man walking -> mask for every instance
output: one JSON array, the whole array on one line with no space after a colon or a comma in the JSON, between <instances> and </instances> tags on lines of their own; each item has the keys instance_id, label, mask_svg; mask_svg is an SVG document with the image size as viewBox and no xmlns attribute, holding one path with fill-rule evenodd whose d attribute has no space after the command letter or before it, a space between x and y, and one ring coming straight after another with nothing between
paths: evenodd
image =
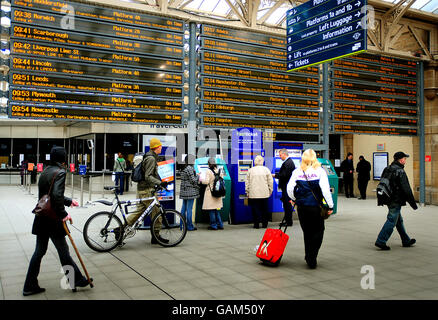
<instances>
[{"instance_id":1,"label":"man walking","mask_svg":"<svg viewBox=\"0 0 438 320\"><path fill-rule=\"evenodd\" d=\"M123 195L124 187L124 173L126 169L126 162L124 158L123 157L122 153L118 152L118 158L115 160L113 168L113 172L115 173L115 184L120 187L119 188L117 192L119 195Z\"/></svg>"},{"instance_id":2,"label":"man walking","mask_svg":"<svg viewBox=\"0 0 438 320\"><path fill-rule=\"evenodd\" d=\"M353 153L349 152L346 159L341 163L341 170L343 173L343 179L344 183L345 195L347 198L352 197L354 197L353 190L353 174L354 170L353 157Z\"/></svg>"},{"instance_id":3,"label":"man walking","mask_svg":"<svg viewBox=\"0 0 438 320\"><path fill-rule=\"evenodd\" d=\"M285 214L285 219L288 226L292 226L293 222L292 217L292 207L293 205L290 198L287 193L287 185L291 177L292 173L295 169L295 165L292 159L289 157L287 149L282 149L279 151L279 155L283 163L278 174L272 174L273 177L279 180L278 185L282 192L282 196L281 199L283 206Z\"/></svg>"},{"instance_id":4,"label":"man walking","mask_svg":"<svg viewBox=\"0 0 438 320\"><path fill-rule=\"evenodd\" d=\"M357 165L356 170L358 174L358 187L360 192L360 196L358 199L366 200L366 193L368 182L370 179L371 164L361 155L359 158L360 161Z\"/></svg>"},{"instance_id":5,"label":"man walking","mask_svg":"<svg viewBox=\"0 0 438 320\"><path fill-rule=\"evenodd\" d=\"M416 239L411 239L406 232L401 214L401 207L406 205L407 201L414 210L418 208L413 195L404 167L409 156L403 152L396 152L394 155L394 160L391 165L384 170L384 175L389 181L392 190L388 207L389 211L387 216L387 220L381 230L375 243L375 245L383 250L390 250L390 246L385 245L392 233L395 226L401 237L403 247L409 247L416 243Z\"/></svg>"}]
</instances>

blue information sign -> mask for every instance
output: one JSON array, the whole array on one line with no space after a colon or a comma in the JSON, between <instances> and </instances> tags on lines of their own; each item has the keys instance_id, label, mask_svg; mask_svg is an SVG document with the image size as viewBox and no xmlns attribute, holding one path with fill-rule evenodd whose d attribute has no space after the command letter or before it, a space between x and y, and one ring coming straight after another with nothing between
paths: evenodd
<instances>
[{"instance_id":1,"label":"blue information sign","mask_svg":"<svg viewBox=\"0 0 438 320\"><path fill-rule=\"evenodd\" d=\"M291 71L354 54L360 53L366 51L367 39L366 16L366 0L311 0L287 11L287 70Z\"/></svg>"},{"instance_id":2,"label":"blue information sign","mask_svg":"<svg viewBox=\"0 0 438 320\"><path fill-rule=\"evenodd\" d=\"M80 165L79 168L79 175L85 175L87 170L87 166L85 165Z\"/></svg>"}]
</instances>

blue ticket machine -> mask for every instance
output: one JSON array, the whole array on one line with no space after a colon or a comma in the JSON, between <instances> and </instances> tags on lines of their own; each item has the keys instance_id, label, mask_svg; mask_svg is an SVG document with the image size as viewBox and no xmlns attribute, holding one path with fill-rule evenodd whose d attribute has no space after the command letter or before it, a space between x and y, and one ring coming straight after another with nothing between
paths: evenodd
<instances>
[{"instance_id":1,"label":"blue ticket machine","mask_svg":"<svg viewBox=\"0 0 438 320\"><path fill-rule=\"evenodd\" d=\"M300 165L303 148L303 143L286 142L274 141L273 146L274 155L273 159L272 168L272 173L278 173L283 163L279 155L280 150L284 149L288 150L288 155L294 162L296 169ZM282 196L282 192L278 185L278 179L274 179L274 184L273 195L270 202L270 209L272 213L283 213L284 211L283 205L281 200Z\"/></svg>"},{"instance_id":2,"label":"blue ticket machine","mask_svg":"<svg viewBox=\"0 0 438 320\"><path fill-rule=\"evenodd\" d=\"M157 194L164 209L175 209L176 205L176 199L175 195L176 183L175 179L176 175L176 136L144 135L143 138L143 150L146 154L149 150L149 142L151 138L159 138L162 144L162 150L158 158L158 172L162 180L168 182L167 190L162 190ZM143 228L150 228L150 217L146 217L143 224Z\"/></svg>"},{"instance_id":3,"label":"blue ticket machine","mask_svg":"<svg viewBox=\"0 0 438 320\"><path fill-rule=\"evenodd\" d=\"M253 162L256 156L260 155L264 157L263 142L263 135L261 131L253 128L239 128L232 131L231 147L231 151L228 156L228 167L230 172L232 185L230 220L232 224L240 224L253 222L253 219L251 209L248 205L245 189L245 181L248 170L253 166Z\"/></svg>"}]
</instances>

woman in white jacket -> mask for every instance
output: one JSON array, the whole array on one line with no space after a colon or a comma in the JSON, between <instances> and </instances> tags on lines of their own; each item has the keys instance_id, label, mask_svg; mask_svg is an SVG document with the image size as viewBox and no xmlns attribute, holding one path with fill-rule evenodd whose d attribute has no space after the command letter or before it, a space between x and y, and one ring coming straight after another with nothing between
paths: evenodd
<instances>
[{"instance_id":1,"label":"woman in white jacket","mask_svg":"<svg viewBox=\"0 0 438 320\"><path fill-rule=\"evenodd\" d=\"M333 203L327 174L318 161L314 150L308 149L303 153L300 168L297 168L293 173L287 187L287 192L290 198L296 203L300 224L304 234L305 254L305 260L310 269L315 269L317 265L317 256L322 243L324 232L324 220L321 216L320 211L320 204L324 203L330 208L329 215L333 212Z\"/></svg>"},{"instance_id":2,"label":"woman in white jacket","mask_svg":"<svg viewBox=\"0 0 438 320\"><path fill-rule=\"evenodd\" d=\"M259 223L261 219L263 229L268 227L269 211L268 200L272 193L273 189L273 178L271 172L267 167L263 166L264 160L262 156L257 156L254 160L254 167L248 170L246 177L245 186L246 192L252 211L254 223L254 228L259 229Z\"/></svg>"}]
</instances>

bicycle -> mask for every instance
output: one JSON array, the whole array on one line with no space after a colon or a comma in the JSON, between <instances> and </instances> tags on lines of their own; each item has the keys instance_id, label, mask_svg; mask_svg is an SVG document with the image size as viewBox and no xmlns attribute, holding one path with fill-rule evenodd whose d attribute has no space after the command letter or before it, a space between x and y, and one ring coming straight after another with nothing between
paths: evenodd
<instances>
[{"instance_id":1,"label":"bicycle","mask_svg":"<svg viewBox=\"0 0 438 320\"><path fill-rule=\"evenodd\" d=\"M146 217L150 216L154 207L158 207L160 212L152 218L150 228L152 237L163 247L172 247L177 245L183 241L187 232L187 228L185 219L180 212L173 209L164 209L161 205L156 196L152 197L125 201L121 201L117 194L118 186L103 187L106 190L114 191L115 197L113 201L103 200L99 200L93 201L109 206L113 207L111 211L101 211L94 214L86 221L83 230L83 237L86 244L93 250L99 252L109 252L118 246L123 247L125 240L134 236ZM136 204L142 201L147 201L153 200L147 208L130 227L127 223L128 207ZM119 209L123 218L124 224L116 214ZM164 188L155 186L155 192ZM116 200L116 204L114 206L114 200ZM124 206L124 213L122 207Z\"/></svg>"}]
</instances>

